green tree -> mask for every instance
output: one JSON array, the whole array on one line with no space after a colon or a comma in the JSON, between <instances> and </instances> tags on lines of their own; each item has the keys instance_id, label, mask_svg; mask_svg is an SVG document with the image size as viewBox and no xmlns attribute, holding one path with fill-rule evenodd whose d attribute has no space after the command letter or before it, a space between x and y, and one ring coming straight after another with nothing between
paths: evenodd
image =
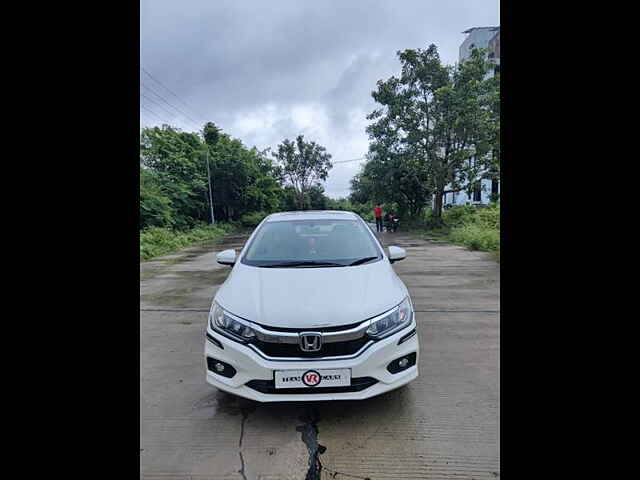
<instances>
[{"instance_id":1,"label":"green tree","mask_svg":"<svg viewBox=\"0 0 640 480\"><path fill-rule=\"evenodd\" d=\"M488 113L489 121L489 128L487 134L491 150L491 159L489 168L485 178L495 181L500 181L500 160L501 156L500 139L500 74L498 70L492 78L485 82L485 88L486 92L483 99L483 102ZM499 198L497 194L490 199L495 203Z\"/></svg>"},{"instance_id":2,"label":"green tree","mask_svg":"<svg viewBox=\"0 0 640 480\"><path fill-rule=\"evenodd\" d=\"M246 158L248 169L249 184L246 190L246 203L245 208L250 211L257 211L271 213L278 209L283 192L282 187L279 181L280 174L278 168L267 155L268 150L260 151L253 147L249 152Z\"/></svg>"},{"instance_id":3,"label":"green tree","mask_svg":"<svg viewBox=\"0 0 640 480\"><path fill-rule=\"evenodd\" d=\"M208 203L206 177L206 167L203 161L202 148L202 142L196 134L184 132L167 125L160 127L146 128L142 130L141 135L140 154L141 166L154 172L157 180L162 186L162 190L169 200L173 213L173 219L172 226L181 229L189 228L200 222L207 221Z\"/></svg>"},{"instance_id":4,"label":"green tree","mask_svg":"<svg viewBox=\"0 0 640 480\"><path fill-rule=\"evenodd\" d=\"M372 144L368 160L361 172L351 180L351 200L356 203L394 203L398 205L401 215L418 216L431 197L427 173L419 159L406 154L397 154L379 151L377 144Z\"/></svg>"},{"instance_id":5,"label":"green tree","mask_svg":"<svg viewBox=\"0 0 640 480\"><path fill-rule=\"evenodd\" d=\"M305 205L308 205L308 208L315 210L326 210L328 203L328 197L324 193L324 187L318 183L311 186L306 193L306 200Z\"/></svg>"},{"instance_id":6,"label":"green tree","mask_svg":"<svg viewBox=\"0 0 640 480\"><path fill-rule=\"evenodd\" d=\"M206 144L211 147L214 147L217 143L220 137L221 131L213 122L207 122L203 128L203 137Z\"/></svg>"},{"instance_id":7,"label":"green tree","mask_svg":"<svg viewBox=\"0 0 640 480\"><path fill-rule=\"evenodd\" d=\"M171 201L167 194L163 191L162 185L158 174L147 168L140 168L139 228L142 229L154 226L161 227L172 226L174 222L174 210L171 205Z\"/></svg>"},{"instance_id":8,"label":"green tree","mask_svg":"<svg viewBox=\"0 0 640 480\"><path fill-rule=\"evenodd\" d=\"M231 138L228 134L217 131L217 136L214 146L209 145L210 159L211 182L213 189L213 201L216 217L226 220L235 220L250 212L264 212L268 213L278 209L283 192L280 182L280 173L278 168L267 155L268 150L260 151L254 147L250 149L246 148L240 140ZM205 139L208 134L205 129Z\"/></svg>"},{"instance_id":9,"label":"green tree","mask_svg":"<svg viewBox=\"0 0 640 480\"><path fill-rule=\"evenodd\" d=\"M442 200L445 193L458 191L486 176L493 161L491 153L495 146L495 117L491 109L496 100L496 82L485 78L489 67L483 51L475 49L468 60L453 67L443 65L434 44L425 49L409 49L397 53L402 66L401 76L378 82L372 96L382 107L373 111L367 118L374 121L367 129L372 142L370 146L375 164L364 174L370 176L378 193L401 192L402 200L412 214L418 213L425 205L425 199L434 193L433 216L441 222ZM397 179L396 185L385 192L383 186L393 179Z\"/></svg>"},{"instance_id":10,"label":"green tree","mask_svg":"<svg viewBox=\"0 0 640 480\"><path fill-rule=\"evenodd\" d=\"M293 211L298 209L298 205L297 194L294 188L290 185L284 186L280 200L280 211Z\"/></svg>"},{"instance_id":11,"label":"green tree","mask_svg":"<svg viewBox=\"0 0 640 480\"><path fill-rule=\"evenodd\" d=\"M305 195L311 186L319 180L325 180L332 165L330 161L331 155L327 153L325 148L313 141L305 143L303 135L299 135L294 142L286 139L278 146L277 151L272 154L280 166L283 178L290 183L296 194L297 208L301 210L305 209Z\"/></svg>"}]
</instances>

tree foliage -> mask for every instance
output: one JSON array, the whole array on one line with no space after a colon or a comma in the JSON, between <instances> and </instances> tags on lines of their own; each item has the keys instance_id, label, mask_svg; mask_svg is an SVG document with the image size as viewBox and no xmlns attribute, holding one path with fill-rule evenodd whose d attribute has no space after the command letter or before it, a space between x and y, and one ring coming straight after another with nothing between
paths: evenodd
<instances>
[{"instance_id":1,"label":"tree foliage","mask_svg":"<svg viewBox=\"0 0 640 480\"><path fill-rule=\"evenodd\" d=\"M216 219L226 221L238 219L245 213L256 211L273 211L278 209L282 192L277 168L265 153L254 148L248 149L239 141L222 132L214 123L210 122L204 126L202 135L184 132L168 125L143 129L141 133L140 154L140 229L154 226L187 229L210 220L208 181L211 182L214 208Z\"/></svg>"},{"instance_id":2,"label":"tree foliage","mask_svg":"<svg viewBox=\"0 0 640 480\"><path fill-rule=\"evenodd\" d=\"M159 227L187 230L210 221L209 194L209 181L211 185L215 221L235 221L252 215L256 218L278 210L325 209L328 200L321 185L312 183L312 179L325 179L331 166L324 148L312 142L306 143L300 135L295 145L294 157L285 176L282 168L269 157L269 151L245 147L241 141L226 134L212 122L207 122L200 133L183 132L169 125L142 129L140 143L140 229ZM301 197L293 184L284 187L285 178L295 178L295 185L304 189Z\"/></svg>"},{"instance_id":3,"label":"tree foliage","mask_svg":"<svg viewBox=\"0 0 640 480\"><path fill-rule=\"evenodd\" d=\"M200 222L206 221L208 210L206 169L204 165L200 139L196 134L183 132L168 125L144 129L141 133L140 155L141 161L141 171L146 168L150 174L149 178L154 178L157 186L168 199L171 212L171 220L166 223L179 229L189 228ZM149 204L144 203L141 198L141 218L143 209L149 209Z\"/></svg>"},{"instance_id":4,"label":"tree foliage","mask_svg":"<svg viewBox=\"0 0 640 480\"><path fill-rule=\"evenodd\" d=\"M431 45L426 49L408 49L397 53L402 67L400 76L378 81L372 96L380 106L366 118L373 121L366 129L371 140L369 160L360 174L352 183L352 199L381 198L395 201L413 216L420 213L434 194L434 215L440 219L442 208L442 198L445 193L460 190L500 170L495 168L499 160L499 125L495 123L499 115L499 78L487 79L488 64L483 50L475 49L468 60L453 67L443 65L435 45Z\"/></svg>"},{"instance_id":5,"label":"tree foliage","mask_svg":"<svg viewBox=\"0 0 640 480\"><path fill-rule=\"evenodd\" d=\"M174 220L174 210L169 197L163 189L159 174L147 168L140 168L140 185L139 218L140 228L147 227L152 227L173 226Z\"/></svg>"},{"instance_id":6,"label":"tree foliage","mask_svg":"<svg viewBox=\"0 0 640 480\"><path fill-rule=\"evenodd\" d=\"M297 207L301 210L305 208L305 196L313 184L320 180L325 180L328 175L328 171L332 168L331 155L327 153L325 148L313 141L306 142L303 135L299 135L294 142L286 139L277 147L277 151L272 154L280 166L283 177L293 188L296 194Z\"/></svg>"}]
</instances>

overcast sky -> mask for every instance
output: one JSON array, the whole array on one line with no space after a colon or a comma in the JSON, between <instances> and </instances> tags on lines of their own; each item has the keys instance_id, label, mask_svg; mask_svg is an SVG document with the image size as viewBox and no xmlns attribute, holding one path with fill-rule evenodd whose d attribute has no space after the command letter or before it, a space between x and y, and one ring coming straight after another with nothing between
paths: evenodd
<instances>
[{"instance_id":1,"label":"overcast sky","mask_svg":"<svg viewBox=\"0 0 640 480\"><path fill-rule=\"evenodd\" d=\"M205 121L213 121L227 133L241 140L247 147L274 148L285 138L293 139L300 134L325 146L335 162L363 157L368 148L366 115L376 107L370 95L377 81L399 73L396 51L408 48L425 48L431 43L437 44L442 60L451 64L457 61L458 49L465 37L461 32L471 27L500 25L498 0L141 0L141 62L143 68L170 91L166 90L141 70L141 126L168 123L187 131L200 130ZM349 195L349 179L359 171L361 160L334 166L325 185L326 194L334 198Z\"/></svg>"}]
</instances>

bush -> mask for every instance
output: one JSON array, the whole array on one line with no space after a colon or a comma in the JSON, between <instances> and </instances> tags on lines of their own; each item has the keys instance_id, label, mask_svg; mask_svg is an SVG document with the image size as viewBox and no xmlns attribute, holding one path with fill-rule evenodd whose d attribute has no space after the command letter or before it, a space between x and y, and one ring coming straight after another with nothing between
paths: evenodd
<instances>
[{"instance_id":1,"label":"bush","mask_svg":"<svg viewBox=\"0 0 640 480\"><path fill-rule=\"evenodd\" d=\"M255 227L269 214L264 212L255 212L243 215L240 219L240 224L244 227Z\"/></svg>"},{"instance_id":2,"label":"bush","mask_svg":"<svg viewBox=\"0 0 640 480\"><path fill-rule=\"evenodd\" d=\"M445 224L451 227L455 227L473 221L474 216L477 214L479 209L471 205L457 205L443 211L443 220Z\"/></svg>"},{"instance_id":3,"label":"bush","mask_svg":"<svg viewBox=\"0 0 640 480\"><path fill-rule=\"evenodd\" d=\"M478 224L471 223L462 225L451 230L449 237L452 242L463 245L472 250L491 251L499 250L500 246L500 230L488 228Z\"/></svg>"},{"instance_id":4,"label":"bush","mask_svg":"<svg viewBox=\"0 0 640 480\"><path fill-rule=\"evenodd\" d=\"M476 223L477 223L491 229L500 230L500 211L499 207L493 207L489 208L481 209L477 212L477 216Z\"/></svg>"},{"instance_id":5,"label":"bush","mask_svg":"<svg viewBox=\"0 0 640 480\"><path fill-rule=\"evenodd\" d=\"M156 227L149 228L140 232L140 259L145 260L172 252L202 242L220 237L229 232L233 228L231 225L219 223L215 225L201 225L187 231L178 231L166 228Z\"/></svg>"},{"instance_id":6,"label":"bush","mask_svg":"<svg viewBox=\"0 0 640 480\"><path fill-rule=\"evenodd\" d=\"M452 242L466 246L472 250L491 251L499 251L500 247L500 210L499 205L492 205L488 208L478 208L471 206L452 207L447 214L447 223L452 226L449 237Z\"/></svg>"}]
</instances>

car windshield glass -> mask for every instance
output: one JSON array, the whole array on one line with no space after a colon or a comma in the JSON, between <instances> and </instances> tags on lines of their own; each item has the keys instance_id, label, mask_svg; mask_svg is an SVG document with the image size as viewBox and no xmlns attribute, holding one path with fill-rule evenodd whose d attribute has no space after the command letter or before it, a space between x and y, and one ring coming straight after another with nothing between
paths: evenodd
<instances>
[{"instance_id":1,"label":"car windshield glass","mask_svg":"<svg viewBox=\"0 0 640 480\"><path fill-rule=\"evenodd\" d=\"M263 224L251 242L242 260L244 264L262 267L270 267L279 266L292 268L317 267L335 267L366 264L381 259L382 255L366 226L361 222L354 220L340 220L328 219L320 220L272 221Z\"/></svg>"}]
</instances>

